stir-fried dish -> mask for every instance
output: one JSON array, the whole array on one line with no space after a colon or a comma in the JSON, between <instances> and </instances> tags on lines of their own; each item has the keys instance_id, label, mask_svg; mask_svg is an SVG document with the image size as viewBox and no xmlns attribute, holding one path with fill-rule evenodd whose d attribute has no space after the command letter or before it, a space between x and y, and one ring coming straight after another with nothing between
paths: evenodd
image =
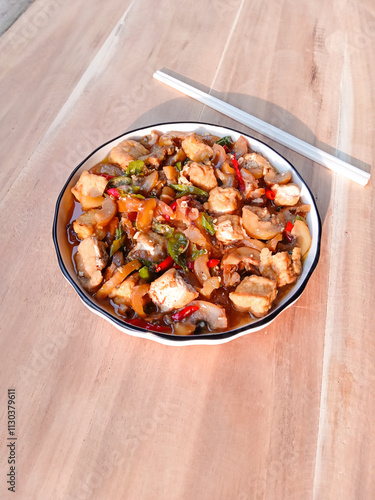
<instances>
[{"instance_id":1,"label":"stir-fried dish","mask_svg":"<svg viewBox=\"0 0 375 500\"><path fill-rule=\"evenodd\" d=\"M72 192L75 198L75 206L68 228L74 266L81 285L102 304L126 322L152 331L182 335L227 331L265 316L301 275L303 257L310 249L311 237L305 218L311 207L301 202L299 186L292 182L292 171L279 173L265 157L251 150L246 139L241 135L235 143L230 136L220 137L183 132L153 133L136 140L127 139L118 144L101 163L82 173Z\"/></svg>"}]
</instances>

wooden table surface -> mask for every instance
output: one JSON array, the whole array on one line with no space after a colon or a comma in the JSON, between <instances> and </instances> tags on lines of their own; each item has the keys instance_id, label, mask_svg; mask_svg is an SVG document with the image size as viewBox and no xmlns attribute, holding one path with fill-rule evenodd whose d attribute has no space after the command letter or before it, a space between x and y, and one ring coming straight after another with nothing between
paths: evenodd
<instances>
[{"instance_id":1,"label":"wooden table surface","mask_svg":"<svg viewBox=\"0 0 375 500\"><path fill-rule=\"evenodd\" d=\"M375 7L371 0L293 1L281 0L214 0L208 1L152 0L36 0L0 38L1 190L1 315L0 498L47 499L309 500L365 500L375 498L375 318L374 181L364 188L271 141L265 140L295 165L315 195L322 219L323 233L320 262L301 298L265 329L220 346L169 347L125 335L86 309L59 271L51 231L56 199L71 170L98 145L132 128L173 120L195 120L231 126L262 139L258 134L152 79L153 71L162 68L248 112L369 172L374 159ZM10 445L7 412L7 388L16 390L16 495L8 491Z\"/></svg>"}]
</instances>

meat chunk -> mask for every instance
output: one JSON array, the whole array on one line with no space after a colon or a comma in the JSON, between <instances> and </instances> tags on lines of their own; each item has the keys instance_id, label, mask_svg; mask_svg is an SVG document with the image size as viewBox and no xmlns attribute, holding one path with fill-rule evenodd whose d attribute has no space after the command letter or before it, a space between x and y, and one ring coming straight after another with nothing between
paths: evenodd
<instances>
[{"instance_id":1,"label":"meat chunk","mask_svg":"<svg viewBox=\"0 0 375 500\"><path fill-rule=\"evenodd\" d=\"M131 140L124 140L116 146L110 151L109 157L109 161L115 163L119 165L124 169L126 169L130 162L138 159L142 156L149 155L150 151L137 141Z\"/></svg>"},{"instance_id":2,"label":"meat chunk","mask_svg":"<svg viewBox=\"0 0 375 500\"><path fill-rule=\"evenodd\" d=\"M213 157L213 151L211 147L207 145L200 139L194 134L189 136L183 140L181 145L186 155L190 159L195 162L203 162Z\"/></svg>"},{"instance_id":3,"label":"meat chunk","mask_svg":"<svg viewBox=\"0 0 375 500\"><path fill-rule=\"evenodd\" d=\"M171 131L162 135L159 139L159 142L158 142L160 146L171 146L175 144L176 142L180 142L182 141L191 134L188 132Z\"/></svg>"},{"instance_id":4,"label":"meat chunk","mask_svg":"<svg viewBox=\"0 0 375 500\"><path fill-rule=\"evenodd\" d=\"M296 281L301 272L301 251L299 247L294 247L291 257L286 251L277 253L274 256L267 247L263 249L260 254L260 268L261 275L276 281L278 287L293 283Z\"/></svg>"},{"instance_id":5,"label":"meat chunk","mask_svg":"<svg viewBox=\"0 0 375 500\"><path fill-rule=\"evenodd\" d=\"M91 236L96 236L98 240L104 239L106 235L106 231L102 228L98 228L96 224L96 220L95 215L98 211L97 209L92 209L87 212L80 215L73 223L73 228L77 235L81 240Z\"/></svg>"},{"instance_id":6,"label":"meat chunk","mask_svg":"<svg viewBox=\"0 0 375 500\"><path fill-rule=\"evenodd\" d=\"M250 312L256 317L263 317L269 310L277 295L277 291L276 282L264 277L252 275L244 278L244 279L237 287L235 291L230 293L229 296L236 309L241 312Z\"/></svg>"},{"instance_id":7,"label":"meat chunk","mask_svg":"<svg viewBox=\"0 0 375 500\"><path fill-rule=\"evenodd\" d=\"M76 199L81 202L83 209L86 210L90 208L98 207L102 205L103 200L103 195L107 185L107 179L101 175L91 174L85 170L81 175L75 186L71 190Z\"/></svg>"},{"instance_id":8,"label":"meat chunk","mask_svg":"<svg viewBox=\"0 0 375 500\"><path fill-rule=\"evenodd\" d=\"M135 246L128 255L129 259L142 259L154 262L159 262L164 260L167 256L167 243L166 239L162 236L152 231L146 232L148 233L140 232L135 234L133 239L137 241Z\"/></svg>"},{"instance_id":9,"label":"meat chunk","mask_svg":"<svg viewBox=\"0 0 375 500\"><path fill-rule=\"evenodd\" d=\"M108 261L108 255L106 251L106 245L95 237L93 236L84 239L77 247L77 252L74 257L79 279L83 287L92 293L101 283L103 279L101 271L106 265Z\"/></svg>"},{"instance_id":10,"label":"meat chunk","mask_svg":"<svg viewBox=\"0 0 375 500\"><path fill-rule=\"evenodd\" d=\"M150 152L149 152L144 156L140 156L139 159L143 161L146 165L150 165L153 167L158 168L165 159L168 154L172 154L174 151L173 147L164 146L162 147L157 144L152 147Z\"/></svg>"},{"instance_id":11,"label":"meat chunk","mask_svg":"<svg viewBox=\"0 0 375 500\"><path fill-rule=\"evenodd\" d=\"M150 299L164 312L171 311L175 309L183 308L192 301L199 295L191 285L185 282L181 276L177 273L176 269L172 268L167 271L163 275L153 282L151 284L149 292Z\"/></svg>"},{"instance_id":12,"label":"meat chunk","mask_svg":"<svg viewBox=\"0 0 375 500\"><path fill-rule=\"evenodd\" d=\"M279 184L273 184L271 188L275 195L274 203L278 206L292 206L296 205L300 198L300 189L298 185L293 183L283 185Z\"/></svg>"},{"instance_id":13,"label":"meat chunk","mask_svg":"<svg viewBox=\"0 0 375 500\"><path fill-rule=\"evenodd\" d=\"M208 202L208 210L213 213L220 214L232 214L239 209L241 200L241 196L238 190L232 187L226 188L217 187L210 191Z\"/></svg>"},{"instance_id":14,"label":"meat chunk","mask_svg":"<svg viewBox=\"0 0 375 500\"><path fill-rule=\"evenodd\" d=\"M253 152L254 153L245 154L242 159L240 163L241 167L245 168L251 171L257 179L265 174L269 169L274 170L272 166L267 159L260 154Z\"/></svg>"},{"instance_id":15,"label":"meat chunk","mask_svg":"<svg viewBox=\"0 0 375 500\"><path fill-rule=\"evenodd\" d=\"M217 239L225 244L227 244L241 240L246 236L246 234L243 229L241 217L234 215L223 215L218 218L215 224L215 235Z\"/></svg>"},{"instance_id":16,"label":"meat chunk","mask_svg":"<svg viewBox=\"0 0 375 500\"><path fill-rule=\"evenodd\" d=\"M218 186L213 167L211 167L194 162L190 162L183 167L182 173L192 184L206 191L209 191Z\"/></svg>"},{"instance_id":17,"label":"meat chunk","mask_svg":"<svg viewBox=\"0 0 375 500\"><path fill-rule=\"evenodd\" d=\"M277 215L269 213L268 209L264 207L264 208L252 206L243 206L242 218L244 229L250 237L262 240L267 240L271 239L284 230L285 226L284 217L280 214Z\"/></svg>"}]
</instances>

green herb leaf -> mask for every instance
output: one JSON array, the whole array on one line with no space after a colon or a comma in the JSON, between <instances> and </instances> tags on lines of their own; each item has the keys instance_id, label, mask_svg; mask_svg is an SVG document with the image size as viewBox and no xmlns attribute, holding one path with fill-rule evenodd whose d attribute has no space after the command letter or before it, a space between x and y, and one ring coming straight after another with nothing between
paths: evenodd
<instances>
[{"instance_id":1,"label":"green herb leaf","mask_svg":"<svg viewBox=\"0 0 375 500\"><path fill-rule=\"evenodd\" d=\"M122 176L114 177L114 178L109 180L108 183L108 187L114 188L112 187L118 187L122 185L128 185L132 183L131 179L128 177L124 175Z\"/></svg>"},{"instance_id":2,"label":"green herb leaf","mask_svg":"<svg viewBox=\"0 0 375 500\"><path fill-rule=\"evenodd\" d=\"M181 266L186 273L188 270L186 262L186 256L181 255L187 250L189 245L189 241L184 234L179 232L175 232L168 240L168 244L167 248L169 254L178 265Z\"/></svg>"},{"instance_id":3,"label":"green herb leaf","mask_svg":"<svg viewBox=\"0 0 375 500\"><path fill-rule=\"evenodd\" d=\"M120 224L118 228L116 228L115 235L115 240L116 240L120 239L123 235L123 229L121 223Z\"/></svg>"},{"instance_id":4,"label":"green herb leaf","mask_svg":"<svg viewBox=\"0 0 375 500\"><path fill-rule=\"evenodd\" d=\"M227 146L230 150L233 146L233 142L231 137L229 136L225 136L223 137L217 141L215 142L218 144L222 146Z\"/></svg>"},{"instance_id":5,"label":"green herb leaf","mask_svg":"<svg viewBox=\"0 0 375 500\"><path fill-rule=\"evenodd\" d=\"M157 222L153 222L152 226L153 230L159 234L163 235L165 238L169 239L174 233L174 228L166 224L164 224Z\"/></svg>"},{"instance_id":6,"label":"green herb leaf","mask_svg":"<svg viewBox=\"0 0 375 500\"><path fill-rule=\"evenodd\" d=\"M177 162L175 165L178 170L179 171L183 170L182 169L182 165L181 162Z\"/></svg>"},{"instance_id":7,"label":"green herb leaf","mask_svg":"<svg viewBox=\"0 0 375 500\"><path fill-rule=\"evenodd\" d=\"M155 265L155 263L151 261L145 259L139 258L138 259L142 264L142 265L147 267L148 268L153 268Z\"/></svg>"},{"instance_id":8,"label":"green herb leaf","mask_svg":"<svg viewBox=\"0 0 375 500\"><path fill-rule=\"evenodd\" d=\"M191 185L175 184L170 184L170 185L174 190L178 192L177 198L178 198L187 194L192 194L203 197L208 198L208 193L205 191L201 189Z\"/></svg>"},{"instance_id":9,"label":"green herb leaf","mask_svg":"<svg viewBox=\"0 0 375 500\"><path fill-rule=\"evenodd\" d=\"M141 278L145 280L149 280L151 277L150 271L149 271L148 267L144 266L139 270L139 274Z\"/></svg>"},{"instance_id":10,"label":"green herb leaf","mask_svg":"<svg viewBox=\"0 0 375 500\"><path fill-rule=\"evenodd\" d=\"M125 239L125 234L123 234L121 226L120 225L121 230L120 232L118 228L116 231L115 239L116 238L113 242L110 249L110 257L112 257L114 253L115 253L123 246ZM118 239L117 236L120 236Z\"/></svg>"},{"instance_id":11,"label":"green herb leaf","mask_svg":"<svg viewBox=\"0 0 375 500\"><path fill-rule=\"evenodd\" d=\"M197 244L193 244L192 251L191 260L193 260L193 261L198 257L207 253L207 250L205 249L198 249L196 245Z\"/></svg>"},{"instance_id":12,"label":"green herb leaf","mask_svg":"<svg viewBox=\"0 0 375 500\"><path fill-rule=\"evenodd\" d=\"M134 194L139 192L141 187L133 185L127 185L129 186L124 186L124 189L117 188L118 192L119 192L120 196L124 197L125 196L128 194Z\"/></svg>"},{"instance_id":13,"label":"green herb leaf","mask_svg":"<svg viewBox=\"0 0 375 500\"><path fill-rule=\"evenodd\" d=\"M211 217L207 214L206 213L202 213L202 225L207 232L212 236L216 235L215 234L215 229L213 225Z\"/></svg>"},{"instance_id":14,"label":"green herb leaf","mask_svg":"<svg viewBox=\"0 0 375 500\"><path fill-rule=\"evenodd\" d=\"M145 163L141 160L134 160L129 163L129 164L126 171L127 175L138 175L142 172L144 164Z\"/></svg>"},{"instance_id":15,"label":"green herb leaf","mask_svg":"<svg viewBox=\"0 0 375 500\"><path fill-rule=\"evenodd\" d=\"M307 222L305 218L299 215L297 215L295 219L296 220L300 220L306 224L307 226Z\"/></svg>"}]
</instances>

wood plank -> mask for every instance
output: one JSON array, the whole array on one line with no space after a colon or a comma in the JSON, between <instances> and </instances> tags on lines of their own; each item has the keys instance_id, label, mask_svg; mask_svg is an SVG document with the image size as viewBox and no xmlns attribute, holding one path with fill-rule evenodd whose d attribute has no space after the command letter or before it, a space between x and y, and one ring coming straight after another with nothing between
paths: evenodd
<instances>
[{"instance_id":1,"label":"wood plank","mask_svg":"<svg viewBox=\"0 0 375 500\"><path fill-rule=\"evenodd\" d=\"M83 1L71 1L63 2L59 0L44 1L36 0L33 4L0 39L0 51L2 55L2 62L0 72L0 94L10 98L2 100L0 115L3 125L0 137L1 142L7 144L8 152L6 159L2 166L3 181L0 187L0 194L2 199L9 189L46 133L51 122L64 104L79 81L92 58L108 37L131 2L122 2L118 0L103 5L97 1L91 3L92 7L88 9ZM100 5L100 16L96 15Z\"/></svg>"},{"instance_id":2,"label":"wood plank","mask_svg":"<svg viewBox=\"0 0 375 500\"><path fill-rule=\"evenodd\" d=\"M157 10L149 0L110 3L56 2L54 15L50 3L37 0L0 40L1 139L9 151L3 165L0 204L3 220L0 301L1 395L1 422L6 422L6 388L17 387L17 494L23 498L90 499L115 498L238 499L367 499L375 496L373 435L374 392L374 247L371 240L375 205L372 183L364 189L267 140L294 164L310 185L317 200L323 223L321 260L302 297L266 329L221 346L168 347L124 335L85 308L59 271L50 234L55 200L71 169L99 144L127 130L159 122L177 120L200 120L231 126L258 137L249 130L152 80L152 72L165 66L219 97L332 153L338 151L366 170L373 163L374 111L370 97L374 81L372 28L375 16L370 2L294 3L271 1L159 2ZM33 24L45 12L49 21L25 39L24 26ZM7 463L1 462L2 478L7 474ZM2 483L0 497L10 497ZM6 437L6 424L0 427L1 438Z\"/></svg>"}]
</instances>

